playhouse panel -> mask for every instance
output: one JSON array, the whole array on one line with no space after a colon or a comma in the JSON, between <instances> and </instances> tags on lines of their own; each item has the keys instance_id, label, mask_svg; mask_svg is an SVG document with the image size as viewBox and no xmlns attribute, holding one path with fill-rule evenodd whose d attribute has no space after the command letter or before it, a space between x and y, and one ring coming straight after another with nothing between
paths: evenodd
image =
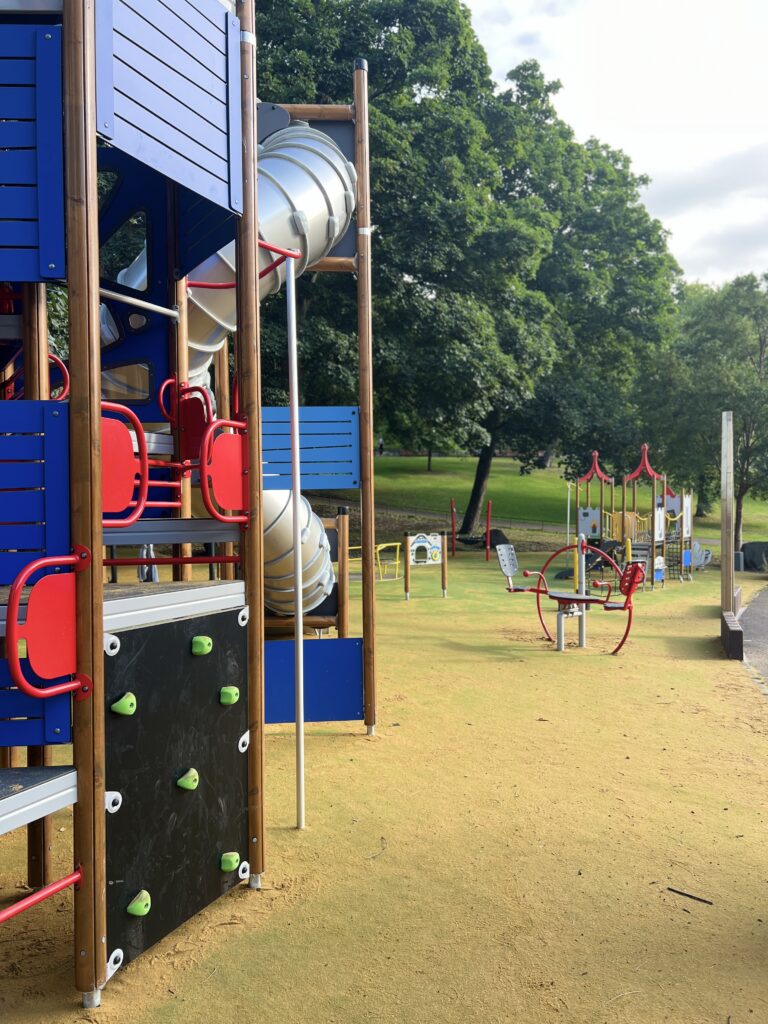
<instances>
[{"instance_id":1,"label":"playhouse panel","mask_svg":"<svg viewBox=\"0 0 768 1024\"><path fill-rule=\"evenodd\" d=\"M355 489L360 487L359 407L301 407L299 414L301 483L302 489L312 490L331 489ZM263 444L264 488L269 489L291 489L290 432L290 416L288 407L263 408Z\"/></svg>"},{"instance_id":2,"label":"playhouse panel","mask_svg":"<svg viewBox=\"0 0 768 1024\"><path fill-rule=\"evenodd\" d=\"M195 0L194 5L186 3L182 12L157 0L118 0L97 5L96 39L97 49L97 121L99 133L117 148L156 169L159 173L222 207L238 213L242 211L242 178L240 122L239 21L215 0Z\"/></svg>"},{"instance_id":3,"label":"playhouse panel","mask_svg":"<svg viewBox=\"0 0 768 1024\"><path fill-rule=\"evenodd\" d=\"M119 947L129 962L240 881L237 870L221 871L220 855L236 851L244 863L248 859L247 756L240 742L248 729L246 669L246 628L238 623L238 611L202 616L120 632L120 652L105 659L105 691L106 789L122 794L121 809L107 816L107 932L110 954ZM126 909L142 889L151 895L151 911L144 917L132 916ZM110 708L130 691L137 702L134 714L120 714ZM179 788L177 781L193 768L200 779L196 789ZM220 689L233 685L240 690L236 704L221 704ZM208 637L213 643L209 654L193 654L194 637Z\"/></svg>"},{"instance_id":4,"label":"playhouse panel","mask_svg":"<svg viewBox=\"0 0 768 1024\"><path fill-rule=\"evenodd\" d=\"M363 640L358 638L304 640L304 660L305 722L354 721L364 719L363 662ZM265 718L268 725L295 722L294 640L270 640L265 642Z\"/></svg>"},{"instance_id":5,"label":"playhouse panel","mask_svg":"<svg viewBox=\"0 0 768 1024\"><path fill-rule=\"evenodd\" d=\"M0 250L0 279L29 282L62 279L66 274L65 257L61 28L57 26L15 25L4 24L0 36L0 219L4 221Z\"/></svg>"}]
</instances>

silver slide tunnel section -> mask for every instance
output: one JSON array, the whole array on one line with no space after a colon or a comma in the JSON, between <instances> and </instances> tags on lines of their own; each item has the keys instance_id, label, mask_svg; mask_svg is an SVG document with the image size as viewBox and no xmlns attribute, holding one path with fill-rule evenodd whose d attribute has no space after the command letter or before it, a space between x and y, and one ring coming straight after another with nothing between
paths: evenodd
<instances>
[{"instance_id":1,"label":"silver slide tunnel section","mask_svg":"<svg viewBox=\"0 0 768 1024\"><path fill-rule=\"evenodd\" d=\"M356 206L356 170L329 136L300 122L272 134L258 148L258 209L260 238L279 248L299 250L301 257L296 260L296 276L327 255L347 232ZM188 288L189 384L209 387L209 372L214 356L236 329L236 289ZM291 491L264 490L265 604L277 614L292 615L294 606L292 522ZM321 522L303 496L302 536L303 610L310 613L331 593L335 580L330 554L330 545ZM234 241L195 267L188 280L222 284L236 282ZM146 285L146 252L118 275L119 283L141 291ZM283 264L259 280L259 295L261 299L280 290L286 277ZM260 252L260 269L265 270L276 258L264 248ZM102 330L109 331L102 312Z\"/></svg>"}]
</instances>

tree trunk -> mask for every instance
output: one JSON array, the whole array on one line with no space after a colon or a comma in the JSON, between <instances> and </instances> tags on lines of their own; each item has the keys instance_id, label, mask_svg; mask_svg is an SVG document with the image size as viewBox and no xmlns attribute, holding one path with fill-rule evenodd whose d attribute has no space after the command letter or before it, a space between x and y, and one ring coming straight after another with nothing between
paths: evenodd
<instances>
[{"instance_id":1,"label":"tree trunk","mask_svg":"<svg viewBox=\"0 0 768 1024\"><path fill-rule=\"evenodd\" d=\"M429 449L427 455L427 471L430 472L432 471L432 456L433 454L431 449Z\"/></svg>"},{"instance_id":2,"label":"tree trunk","mask_svg":"<svg viewBox=\"0 0 768 1024\"><path fill-rule=\"evenodd\" d=\"M492 436L488 445L482 448L479 456L471 494L461 527L459 532L463 535L470 535L477 529L485 501L487 486L495 451L495 437Z\"/></svg>"},{"instance_id":3,"label":"tree trunk","mask_svg":"<svg viewBox=\"0 0 768 1024\"><path fill-rule=\"evenodd\" d=\"M737 493L735 497L734 534L734 551L741 551L742 542L743 506L745 495L741 493Z\"/></svg>"},{"instance_id":4,"label":"tree trunk","mask_svg":"<svg viewBox=\"0 0 768 1024\"><path fill-rule=\"evenodd\" d=\"M697 482L696 491L696 503L695 518L704 518L711 512L712 506L711 497L709 491L709 483L704 476L701 476Z\"/></svg>"}]
</instances>

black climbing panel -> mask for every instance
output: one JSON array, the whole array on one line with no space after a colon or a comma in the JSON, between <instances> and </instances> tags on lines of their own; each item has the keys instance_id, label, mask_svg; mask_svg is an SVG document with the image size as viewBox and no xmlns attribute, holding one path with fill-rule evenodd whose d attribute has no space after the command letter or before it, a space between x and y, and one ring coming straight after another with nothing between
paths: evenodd
<instances>
[{"instance_id":1,"label":"black climbing panel","mask_svg":"<svg viewBox=\"0 0 768 1024\"><path fill-rule=\"evenodd\" d=\"M248 857L247 804L247 756L237 745L247 731L246 636L236 610L123 631L117 656L105 656L106 696L106 790L120 792L123 806L106 817L107 853L107 929L108 955L121 948L127 963L239 882L238 871L221 872L220 855L236 851L244 862ZM132 916L126 909L142 889L151 895L151 909L145 917ZM119 714L110 707L128 692L136 696L134 714ZM192 651L194 637L210 637L214 643L210 654L195 656ZM241 695L235 704L221 704L218 693L223 686L237 686ZM200 775L195 789L178 787L176 782L192 768Z\"/></svg>"}]
</instances>

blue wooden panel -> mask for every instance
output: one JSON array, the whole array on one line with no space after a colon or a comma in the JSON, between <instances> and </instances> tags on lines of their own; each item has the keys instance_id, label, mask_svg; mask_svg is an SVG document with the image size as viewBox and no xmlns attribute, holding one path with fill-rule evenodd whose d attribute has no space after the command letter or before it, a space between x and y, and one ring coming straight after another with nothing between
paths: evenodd
<instances>
[{"instance_id":1,"label":"blue wooden panel","mask_svg":"<svg viewBox=\"0 0 768 1024\"><path fill-rule=\"evenodd\" d=\"M175 3L164 0L116 0L97 5L97 120L99 131L116 147L219 206L238 212L242 209L242 160L240 131L239 22L216 0Z\"/></svg>"},{"instance_id":2,"label":"blue wooden panel","mask_svg":"<svg viewBox=\"0 0 768 1024\"><path fill-rule=\"evenodd\" d=\"M364 720L363 662L362 639L357 638L304 640L305 710L305 722L354 721ZM290 640L271 640L265 642L265 715L267 724L282 724L295 722L294 663L294 642Z\"/></svg>"},{"instance_id":3,"label":"blue wooden panel","mask_svg":"<svg viewBox=\"0 0 768 1024\"><path fill-rule=\"evenodd\" d=\"M37 218L38 210L37 188L0 186L0 219L11 218ZM0 249L4 243L2 231L0 231Z\"/></svg>"},{"instance_id":4,"label":"blue wooden panel","mask_svg":"<svg viewBox=\"0 0 768 1024\"><path fill-rule=\"evenodd\" d=\"M43 403L38 401L25 401L16 403L0 402L0 435L7 433L32 434L41 434L44 429L44 416ZM5 439L0 436L0 447ZM0 454L0 459L8 457Z\"/></svg>"},{"instance_id":5,"label":"blue wooden panel","mask_svg":"<svg viewBox=\"0 0 768 1024\"><path fill-rule=\"evenodd\" d=\"M360 487L359 411L357 407L302 407L299 414L302 487L309 489L351 489ZM263 447L264 487L268 489L284 489L290 487L290 475L289 410L284 407L263 409Z\"/></svg>"},{"instance_id":6,"label":"blue wooden panel","mask_svg":"<svg viewBox=\"0 0 768 1024\"><path fill-rule=\"evenodd\" d=\"M38 488L43 486L44 480L45 465L41 462L19 462L15 463L0 463L0 481L3 487L12 488Z\"/></svg>"},{"instance_id":7,"label":"blue wooden panel","mask_svg":"<svg viewBox=\"0 0 768 1024\"><path fill-rule=\"evenodd\" d=\"M64 743L71 742L71 697L67 694L43 700L29 697L15 689L0 689L0 747ZM23 663L26 677L37 686L52 685L59 680L44 681L31 672L27 664ZM10 680L5 659L0 661L0 687L10 686Z\"/></svg>"},{"instance_id":8,"label":"blue wooden panel","mask_svg":"<svg viewBox=\"0 0 768 1024\"><path fill-rule=\"evenodd\" d=\"M689 550L684 550L682 553L682 566L685 568L690 568L692 561L692 552Z\"/></svg>"},{"instance_id":9,"label":"blue wooden panel","mask_svg":"<svg viewBox=\"0 0 768 1024\"><path fill-rule=\"evenodd\" d=\"M0 523L41 523L44 519L44 495L42 490L19 490L15 491L0 491ZM5 482L0 476L0 482Z\"/></svg>"},{"instance_id":10,"label":"blue wooden panel","mask_svg":"<svg viewBox=\"0 0 768 1024\"><path fill-rule=\"evenodd\" d=\"M0 524L0 550L16 549L34 551L42 551L44 544L44 527L40 525L22 525L18 524L8 525Z\"/></svg>"},{"instance_id":11,"label":"blue wooden panel","mask_svg":"<svg viewBox=\"0 0 768 1024\"><path fill-rule=\"evenodd\" d=\"M62 84L61 75L61 26L28 24L3 27L0 45L0 277L18 281L56 280L65 277Z\"/></svg>"},{"instance_id":12,"label":"blue wooden panel","mask_svg":"<svg viewBox=\"0 0 768 1024\"><path fill-rule=\"evenodd\" d=\"M43 449L43 441L41 437L32 435L2 435L0 439L0 462L7 460L34 460L42 457Z\"/></svg>"}]
</instances>

